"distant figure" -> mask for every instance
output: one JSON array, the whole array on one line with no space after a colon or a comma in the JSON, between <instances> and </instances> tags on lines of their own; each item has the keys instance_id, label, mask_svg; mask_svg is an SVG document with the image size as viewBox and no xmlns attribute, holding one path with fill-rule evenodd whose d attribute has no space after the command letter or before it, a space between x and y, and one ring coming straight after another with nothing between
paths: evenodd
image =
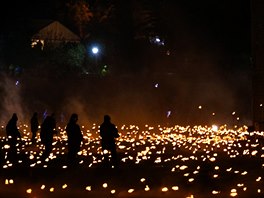
<instances>
[{"instance_id":1,"label":"distant figure","mask_svg":"<svg viewBox=\"0 0 264 198\"><path fill-rule=\"evenodd\" d=\"M12 117L8 122L6 126L6 134L8 138L8 142L10 147L9 156L13 159L15 160L17 155L17 151L16 147L19 139L20 140L21 139L21 135L17 127L17 124L18 118L16 113L13 113Z\"/></svg>"},{"instance_id":2,"label":"distant figure","mask_svg":"<svg viewBox=\"0 0 264 198\"><path fill-rule=\"evenodd\" d=\"M71 116L69 121L66 127L67 137L68 135L68 158L70 161L75 162L77 155L77 154L80 150L81 143L83 139L83 136L80 127L77 123L78 119L78 115L74 113Z\"/></svg>"},{"instance_id":3,"label":"distant figure","mask_svg":"<svg viewBox=\"0 0 264 198\"><path fill-rule=\"evenodd\" d=\"M38 130L39 124L38 117L38 113L36 112L35 111L30 121L31 127L32 136L31 140L33 144L34 143L36 142L36 134Z\"/></svg>"},{"instance_id":4,"label":"distant figure","mask_svg":"<svg viewBox=\"0 0 264 198\"><path fill-rule=\"evenodd\" d=\"M56 122L54 116L54 114L53 114L46 116L46 117L41 125L40 135L41 139L41 141L44 145L45 146L45 150L43 154L44 159L45 158L48 157L52 150L53 135L56 133Z\"/></svg>"},{"instance_id":5,"label":"distant figure","mask_svg":"<svg viewBox=\"0 0 264 198\"><path fill-rule=\"evenodd\" d=\"M17 127L17 124L18 118L16 113L13 113L12 117L9 121L6 126L6 132L7 136L11 142L15 142L16 143L19 137L20 140L21 136L21 135Z\"/></svg>"},{"instance_id":6,"label":"distant figure","mask_svg":"<svg viewBox=\"0 0 264 198\"><path fill-rule=\"evenodd\" d=\"M115 138L118 138L119 136L118 131L115 125L111 123L111 119L109 115L105 115L104 117L104 121L100 126L100 128L101 144L104 155L104 159L107 163L109 161L107 152L110 151L112 160L115 165L117 164L117 154L116 149Z\"/></svg>"}]
</instances>

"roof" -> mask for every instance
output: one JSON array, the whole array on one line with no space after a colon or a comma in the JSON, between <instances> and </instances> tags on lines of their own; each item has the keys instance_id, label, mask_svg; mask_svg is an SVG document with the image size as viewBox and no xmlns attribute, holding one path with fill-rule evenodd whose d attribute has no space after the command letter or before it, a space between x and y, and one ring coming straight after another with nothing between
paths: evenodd
<instances>
[{"instance_id":1,"label":"roof","mask_svg":"<svg viewBox=\"0 0 264 198\"><path fill-rule=\"evenodd\" d=\"M32 36L32 39L41 39L51 41L58 41L75 42L80 42L80 37L74 33L69 29L65 26L60 23L61 22L55 21L53 21L49 23Z\"/></svg>"}]
</instances>

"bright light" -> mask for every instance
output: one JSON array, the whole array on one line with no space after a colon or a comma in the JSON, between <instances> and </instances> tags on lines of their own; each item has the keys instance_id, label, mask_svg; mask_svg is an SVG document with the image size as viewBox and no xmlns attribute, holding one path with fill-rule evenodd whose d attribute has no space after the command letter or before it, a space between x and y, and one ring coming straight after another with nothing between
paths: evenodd
<instances>
[{"instance_id":1,"label":"bright light","mask_svg":"<svg viewBox=\"0 0 264 198\"><path fill-rule=\"evenodd\" d=\"M155 41L157 42L161 42L160 38L156 38Z\"/></svg>"},{"instance_id":2,"label":"bright light","mask_svg":"<svg viewBox=\"0 0 264 198\"><path fill-rule=\"evenodd\" d=\"M99 51L98 47L93 47L92 50L93 54L97 54Z\"/></svg>"},{"instance_id":3,"label":"bright light","mask_svg":"<svg viewBox=\"0 0 264 198\"><path fill-rule=\"evenodd\" d=\"M212 131L216 132L217 130L218 132L218 126L216 125L212 125Z\"/></svg>"}]
</instances>

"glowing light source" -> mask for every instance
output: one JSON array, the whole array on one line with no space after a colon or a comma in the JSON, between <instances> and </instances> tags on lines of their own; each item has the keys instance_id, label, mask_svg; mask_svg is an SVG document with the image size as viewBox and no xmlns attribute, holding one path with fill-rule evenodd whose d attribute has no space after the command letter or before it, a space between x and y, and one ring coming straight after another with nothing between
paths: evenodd
<instances>
[{"instance_id":1,"label":"glowing light source","mask_svg":"<svg viewBox=\"0 0 264 198\"><path fill-rule=\"evenodd\" d=\"M92 48L92 53L94 54L98 54L99 52L99 48L95 46L93 47Z\"/></svg>"},{"instance_id":2,"label":"glowing light source","mask_svg":"<svg viewBox=\"0 0 264 198\"><path fill-rule=\"evenodd\" d=\"M91 186L87 186L86 189L87 191L91 191Z\"/></svg>"},{"instance_id":3,"label":"glowing light source","mask_svg":"<svg viewBox=\"0 0 264 198\"><path fill-rule=\"evenodd\" d=\"M129 188L128 193L133 193L134 191L134 189L130 189Z\"/></svg>"}]
</instances>

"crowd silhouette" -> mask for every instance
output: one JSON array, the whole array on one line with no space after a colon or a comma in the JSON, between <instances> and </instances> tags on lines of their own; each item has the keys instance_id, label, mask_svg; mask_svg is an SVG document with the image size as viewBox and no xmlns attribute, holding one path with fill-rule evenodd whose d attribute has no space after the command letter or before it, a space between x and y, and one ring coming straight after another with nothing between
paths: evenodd
<instances>
[{"instance_id":1,"label":"crowd silhouette","mask_svg":"<svg viewBox=\"0 0 264 198\"><path fill-rule=\"evenodd\" d=\"M48 158L53 148L53 137L58 134L56 127L56 119L54 113L45 116L41 125L39 122L38 113L34 112L30 120L31 139L32 145L36 144L37 140L37 132L39 131L40 142L44 147L44 151L40 157L44 160ZM118 162L115 139L119 137L118 131L116 126L112 123L109 115L105 115L103 123L100 126L100 134L103 159L105 165L113 165L117 166ZM80 127L78 123L78 114L72 113L67 124L65 129L67 136L67 159L68 163L73 165L77 164L78 160L77 155L80 150L83 140L83 135ZM8 156L8 160L14 163L18 161L18 156L17 151L22 141L21 134L17 126L18 117L16 113L13 113L12 117L8 122L5 129L9 146ZM0 157L2 156L0 151ZM0 162L2 161L0 158Z\"/></svg>"}]
</instances>

